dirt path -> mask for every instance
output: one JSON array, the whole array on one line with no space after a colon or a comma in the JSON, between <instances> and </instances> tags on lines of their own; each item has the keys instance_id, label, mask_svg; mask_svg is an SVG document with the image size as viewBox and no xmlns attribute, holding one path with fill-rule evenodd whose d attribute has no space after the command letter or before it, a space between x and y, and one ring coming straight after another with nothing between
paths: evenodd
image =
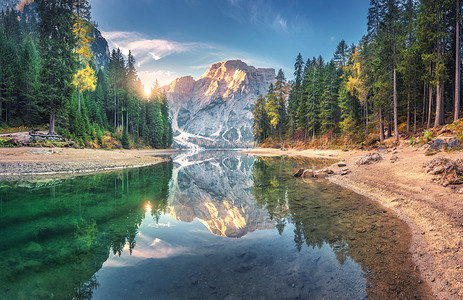
<instances>
[{"instance_id":1,"label":"dirt path","mask_svg":"<svg viewBox=\"0 0 463 300\"><path fill-rule=\"evenodd\" d=\"M422 275L432 288L436 299L463 299L463 186L450 186L446 188L432 182L432 176L425 174L422 164L434 158L424 156L424 150L417 150L407 147L400 147L394 155L390 152L383 154L383 160L376 164L357 166L355 163L358 158L368 153L367 151L350 151L346 152L331 150L306 150L302 151L292 150L284 151L272 149L255 149L244 152L253 155L278 156L282 155L333 158L345 162L351 171L347 176L335 175L328 178L332 182L338 184L377 201L396 212L400 218L407 222L413 232L413 239L410 251L412 252L414 260ZM459 153L450 154L446 153L439 153L433 157L463 158L463 154ZM392 164L391 159L393 155L399 157L396 162ZM333 171L340 171L339 167L333 165Z\"/></svg>"},{"instance_id":2,"label":"dirt path","mask_svg":"<svg viewBox=\"0 0 463 300\"><path fill-rule=\"evenodd\" d=\"M140 167L156 164L166 160L156 155L168 154L176 151L174 150L104 150L61 148L34 148L23 147L19 148L0 148L0 180L9 180L31 178L44 175L91 173L127 168Z\"/></svg>"}]
</instances>

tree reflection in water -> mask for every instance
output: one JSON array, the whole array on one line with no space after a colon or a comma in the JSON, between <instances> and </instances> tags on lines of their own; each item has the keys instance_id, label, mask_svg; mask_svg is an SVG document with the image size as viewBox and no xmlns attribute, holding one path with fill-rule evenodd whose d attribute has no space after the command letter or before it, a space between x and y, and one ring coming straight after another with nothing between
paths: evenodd
<instances>
[{"instance_id":1,"label":"tree reflection in water","mask_svg":"<svg viewBox=\"0 0 463 300\"><path fill-rule=\"evenodd\" d=\"M420 280L420 275L412 261L412 256L409 250L411 242L411 232L407 225L396 217L394 213L385 209L376 203L340 187L321 180L305 179L296 179L291 176L294 169L302 167L311 167L314 161L293 160L286 158L260 158L255 161L253 169L254 185L254 196L259 205L267 209L271 219L276 221L280 235L288 222L294 226L294 240L296 248L300 251L303 247L320 248L326 243L332 248L341 264L349 257L361 266L367 281L367 294L370 299L424 298L431 294L429 287Z\"/></svg>"},{"instance_id":2,"label":"tree reflection in water","mask_svg":"<svg viewBox=\"0 0 463 300\"><path fill-rule=\"evenodd\" d=\"M98 286L95 274L106 260L111 252L118 255L127 250L131 253L136 245L135 240L139 227L145 217L145 209L148 202L151 206L151 216L157 221L167 205L168 185L172 172L172 162L152 167L85 176L68 179L50 180L30 182L3 182L0 187L0 235L2 239L0 243L0 299L39 299L43 298L70 299L91 299L94 291Z\"/></svg>"}]
</instances>

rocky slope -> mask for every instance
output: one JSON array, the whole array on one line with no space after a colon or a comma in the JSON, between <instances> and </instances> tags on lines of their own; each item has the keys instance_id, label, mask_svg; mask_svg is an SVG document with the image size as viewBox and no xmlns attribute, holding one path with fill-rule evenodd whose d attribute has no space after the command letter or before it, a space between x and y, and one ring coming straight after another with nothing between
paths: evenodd
<instances>
[{"instance_id":1,"label":"rocky slope","mask_svg":"<svg viewBox=\"0 0 463 300\"><path fill-rule=\"evenodd\" d=\"M0 12L1 10L5 11L9 9L16 9L18 6L22 1L20 0L0 0Z\"/></svg>"},{"instance_id":2,"label":"rocky slope","mask_svg":"<svg viewBox=\"0 0 463 300\"><path fill-rule=\"evenodd\" d=\"M191 76L179 78L173 81L169 86L163 87L169 101L170 112L175 135L174 139L178 146L186 148L195 148L202 147L206 148L221 147L241 147L251 145L253 140L252 131L252 109L259 94L265 94L275 78L275 69L257 69L239 60L232 60L212 65L196 82Z\"/></svg>"},{"instance_id":3,"label":"rocky slope","mask_svg":"<svg viewBox=\"0 0 463 300\"><path fill-rule=\"evenodd\" d=\"M95 27L93 27L92 33L94 40L91 45L91 49L94 54L94 61L97 70L101 67L107 67L110 55L108 43L99 30ZM15 9L19 11L20 18L24 18L29 21L33 17L38 20L37 8L37 4L32 0L0 0L0 11L5 11L9 9Z\"/></svg>"}]
</instances>

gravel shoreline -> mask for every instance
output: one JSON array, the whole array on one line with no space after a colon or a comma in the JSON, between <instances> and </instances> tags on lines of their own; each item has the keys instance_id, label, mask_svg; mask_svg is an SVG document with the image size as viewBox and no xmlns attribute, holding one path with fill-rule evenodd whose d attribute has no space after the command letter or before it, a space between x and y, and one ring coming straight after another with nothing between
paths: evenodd
<instances>
[{"instance_id":1,"label":"gravel shoreline","mask_svg":"<svg viewBox=\"0 0 463 300\"><path fill-rule=\"evenodd\" d=\"M382 153L383 160L375 164L359 166L355 163L357 159L370 152L357 150L345 152L336 150L291 150L263 149L259 148L243 152L250 155L259 156L279 156L284 155L291 156L331 158L344 162L351 172L346 176L336 175L328 177L328 181L342 186L371 199L396 212L397 216L408 224L412 232L412 241L410 248L414 261L422 276L432 289L435 299L463 299L463 196L460 192L460 187L454 186L444 187L431 181L433 176L425 174L422 164L434 158L425 156L424 151L402 146L392 153L388 152ZM454 159L463 157L460 153L440 153L434 156Z\"/></svg>"},{"instance_id":2,"label":"gravel shoreline","mask_svg":"<svg viewBox=\"0 0 463 300\"><path fill-rule=\"evenodd\" d=\"M167 155L177 152L174 150L105 150L54 148L31 148L24 147L20 148L0 148L0 181L20 180L48 177L58 177L68 175L78 175L112 171L121 169L145 167L153 165L167 161L170 158L160 157L160 155Z\"/></svg>"}]
</instances>

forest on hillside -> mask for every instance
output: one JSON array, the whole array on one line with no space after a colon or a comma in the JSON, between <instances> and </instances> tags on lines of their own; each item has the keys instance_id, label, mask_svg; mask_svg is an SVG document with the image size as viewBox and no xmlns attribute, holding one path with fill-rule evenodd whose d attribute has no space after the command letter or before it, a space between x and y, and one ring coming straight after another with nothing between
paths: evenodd
<instances>
[{"instance_id":1,"label":"forest on hillside","mask_svg":"<svg viewBox=\"0 0 463 300\"><path fill-rule=\"evenodd\" d=\"M301 54L297 56L294 68L294 80L288 82L280 69L274 84L270 87L267 95L259 97L254 108L254 138L258 144L267 144L277 141L286 143L321 141L341 140L345 142L371 144L391 137L397 142L400 136L412 136L421 131L430 130L458 120L460 116L461 76L461 4L459 0L434 1L430 0L371 0L367 21L367 32L358 43L349 45L343 39L338 45L332 58L328 61L321 57L304 60Z\"/></svg>"},{"instance_id":2,"label":"forest on hillside","mask_svg":"<svg viewBox=\"0 0 463 300\"><path fill-rule=\"evenodd\" d=\"M96 24L91 20L91 8L87 0L39 0L25 5L34 6L26 11L36 12L25 14L26 9L4 11L0 13L0 124L2 128L17 127L43 127L48 126L50 135L56 133L88 147L143 147L166 148L172 144L172 131L168 116L168 106L166 97L161 93L157 85L153 86L150 97L146 97L135 67L135 59L131 53L126 58L119 49L112 50L109 60L104 66L95 65L95 55L90 48Z\"/></svg>"}]
</instances>

